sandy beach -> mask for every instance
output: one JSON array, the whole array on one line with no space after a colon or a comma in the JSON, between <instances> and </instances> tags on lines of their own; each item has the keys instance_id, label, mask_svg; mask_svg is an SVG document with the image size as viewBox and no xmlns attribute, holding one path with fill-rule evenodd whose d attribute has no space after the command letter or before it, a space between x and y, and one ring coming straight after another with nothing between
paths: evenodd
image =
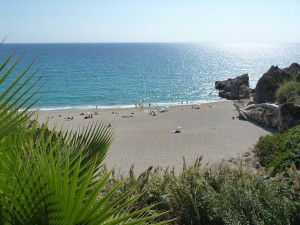
<instances>
[{"instance_id":1,"label":"sandy beach","mask_svg":"<svg viewBox=\"0 0 300 225\"><path fill-rule=\"evenodd\" d=\"M100 121L112 125L109 129L114 129L113 142L105 160L106 165L110 168L114 167L123 174L127 173L130 167L134 164L134 169L137 174L144 171L150 166L160 166L164 168L170 168L174 167L177 171L181 170L183 163L183 156L188 164L192 164L197 157L203 156L203 163L208 163L213 166L220 163L225 159L235 158L241 156L252 148L261 135L265 135L271 132L257 124L237 119L238 112L236 111L232 101L223 101L219 102L201 104L200 109L192 108L192 105L180 105L170 107L167 112L157 113L155 117L148 113L161 107L155 107L116 109L57 110L53 111L39 111L39 122L49 121L50 128L57 124L58 129L76 129L81 128L91 122ZM177 127L181 127L181 133L172 133ZM93 115L93 118L87 119L83 118L89 113Z\"/></svg>"}]
</instances>

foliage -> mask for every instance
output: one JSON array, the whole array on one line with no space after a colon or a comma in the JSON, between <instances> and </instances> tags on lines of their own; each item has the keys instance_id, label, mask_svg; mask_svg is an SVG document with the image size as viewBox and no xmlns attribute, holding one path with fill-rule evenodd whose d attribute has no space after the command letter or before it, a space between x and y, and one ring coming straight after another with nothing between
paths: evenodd
<instances>
[{"instance_id":1,"label":"foliage","mask_svg":"<svg viewBox=\"0 0 300 225\"><path fill-rule=\"evenodd\" d=\"M233 169L223 166L217 168L201 167L201 159L198 159L193 166L188 167L184 166L183 170L180 174L176 174L174 170L164 170L160 168L150 168L139 176L135 176L132 170L120 189L120 194L133 189L137 193L145 193L142 197L135 202L132 209L133 211L146 205L160 203L153 208L156 213L170 211L163 219L174 218L178 218L173 224L217 224L215 225L225 224L298 224L300 220L300 172L293 166L286 173L270 178L269 174L265 171L261 171L256 174L239 169ZM110 182L112 185L122 178L114 177Z\"/></svg>"},{"instance_id":2,"label":"foliage","mask_svg":"<svg viewBox=\"0 0 300 225\"><path fill-rule=\"evenodd\" d=\"M268 168L274 167L274 172L278 172L282 171L291 166L293 162L299 170L300 168L300 124L290 129L286 132L281 134L269 135L260 138L256 146L256 153L260 160L262 164Z\"/></svg>"},{"instance_id":3,"label":"foliage","mask_svg":"<svg viewBox=\"0 0 300 225\"><path fill-rule=\"evenodd\" d=\"M153 222L160 215L148 213L153 206L146 206L129 212L130 207L141 195L130 195L130 191L120 194L117 198L111 199L119 189L123 182L119 181L104 194L103 191L110 177L110 172L100 179L98 173L112 140L112 132L103 124L93 124L80 131L63 133L48 129L47 124L41 126L35 121L27 122L32 116L35 111L29 111L30 107L39 99L33 99L38 91L34 89L39 81L30 84L37 71L27 76L29 67L6 88L1 87L0 104L0 224L36 224L43 225L54 224L58 225L77 224L141 224ZM0 66L0 72L9 67L0 78L0 86L6 80L20 60L12 62L13 54Z\"/></svg>"},{"instance_id":4,"label":"foliage","mask_svg":"<svg viewBox=\"0 0 300 225\"><path fill-rule=\"evenodd\" d=\"M3 92L0 95L0 139L7 135L7 133L14 129L21 123L30 118L33 112L29 112L30 107L34 105L38 100L30 101L37 93L39 89L35 89L40 79L32 83L30 83L38 71L36 70L30 74L26 79L21 79L24 78L25 74L29 72L32 65L31 65L24 69L24 71L5 89L6 90L2 89ZM2 73L0 80L0 85L3 88L4 82L14 69L22 58L21 56L14 62L10 64L14 55L15 54L11 54L2 64L0 67L0 74ZM21 113L17 113L19 109L23 109ZM26 88L25 87L26 85L30 85ZM29 106L24 106L29 103ZM6 72L4 70L7 68Z\"/></svg>"},{"instance_id":5,"label":"foliage","mask_svg":"<svg viewBox=\"0 0 300 225\"><path fill-rule=\"evenodd\" d=\"M275 96L277 102L281 104L288 102L293 102L291 103L299 102L300 98L300 83L296 81L286 81L288 82L284 82L278 89Z\"/></svg>"},{"instance_id":6,"label":"foliage","mask_svg":"<svg viewBox=\"0 0 300 225\"><path fill-rule=\"evenodd\" d=\"M296 81L299 82L300 82L300 71L296 76Z\"/></svg>"}]
</instances>

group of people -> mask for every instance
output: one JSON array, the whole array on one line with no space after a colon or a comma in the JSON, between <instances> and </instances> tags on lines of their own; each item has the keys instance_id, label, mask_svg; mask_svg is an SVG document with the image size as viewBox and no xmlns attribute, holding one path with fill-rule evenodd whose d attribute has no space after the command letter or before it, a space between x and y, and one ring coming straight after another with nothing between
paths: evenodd
<instances>
[{"instance_id":1,"label":"group of people","mask_svg":"<svg viewBox=\"0 0 300 225\"><path fill-rule=\"evenodd\" d=\"M85 115L84 119L92 119L93 118L92 114L90 114L86 116Z\"/></svg>"}]
</instances>

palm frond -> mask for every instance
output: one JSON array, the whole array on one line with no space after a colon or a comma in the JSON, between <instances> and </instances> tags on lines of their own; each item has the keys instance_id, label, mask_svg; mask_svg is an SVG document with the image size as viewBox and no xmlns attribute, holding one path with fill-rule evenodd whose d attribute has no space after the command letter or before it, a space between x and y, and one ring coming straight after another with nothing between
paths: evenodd
<instances>
[{"instance_id":1,"label":"palm frond","mask_svg":"<svg viewBox=\"0 0 300 225\"><path fill-rule=\"evenodd\" d=\"M4 88L4 82L7 78L11 74L22 58L20 57L12 63L11 67L9 65L13 59L14 53L13 53L4 61L0 67L0 75L6 67L8 67L7 71L1 76L0 81L1 90L4 91L0 95L0 139L16 128L19 124L27 120L32 116L33 112L29 112L29 110L40 98L34 99L39 90L33 90L39 83L40 79L27 87L29 83L37 73L39 71L35 71L30 75L22 82L20 82L28 73L32 65L30 65L8 86ZM22 109L22 113L18 111ZM24 105L29 104L26 106ZM21 108L26 107L23 109Z\"/></svg>"}]
</instances>

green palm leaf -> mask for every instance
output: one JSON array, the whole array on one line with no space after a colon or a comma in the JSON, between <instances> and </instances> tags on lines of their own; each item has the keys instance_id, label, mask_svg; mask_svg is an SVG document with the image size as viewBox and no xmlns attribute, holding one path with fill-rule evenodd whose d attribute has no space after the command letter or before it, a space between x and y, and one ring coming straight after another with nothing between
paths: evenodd
<instances>
[{"instance_id":1,"label":"green palm leaf","mask_svg":"<svg viewBox=\"0 0 300 225\"><path fill-rule=\"evenodd\" d=\"M34 71L25 81L21 82L20 81L28 72L31 67L31 65L26 68L8 87L4 87L4 82L18 64L21 59L21 57L14 61L10 67L9 64L12 60L14 54L11 54L4 62L0 67L0 73L1 77L0 80L0 84L1 90L5 90L0 94L0 139L9 133L21 123L27 120L32 116L33 112L28 113L29 109L38 101L38 98L34 100L33 99L38 92L39 88L37 90L33 90L35 89L40 79L27 87L26 87L33 78L37 73L39 71ZM22 112L17 112L27 104L29 105L23 109ZM6 72L2 75L3 70L7 67L9 67ZM29 94L27 98L25 94ZM17 84L19 86L17 89ZM28 93L33 92L30 94Z\"/></svg>"}]
</instances>

